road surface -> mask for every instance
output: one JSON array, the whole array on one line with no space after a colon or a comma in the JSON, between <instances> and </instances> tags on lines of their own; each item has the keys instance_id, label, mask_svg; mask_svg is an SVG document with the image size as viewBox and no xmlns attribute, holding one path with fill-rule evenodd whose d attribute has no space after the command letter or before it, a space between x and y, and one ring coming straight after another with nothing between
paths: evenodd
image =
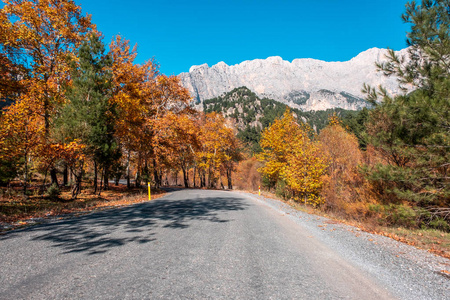
<instances>
[{"instance_id":1,"label":"road surface","mask_svg":"<svg viewBox=\"0 0 450 300\"><path fill-rule=\"evenodd\" d=\"M243 193L222 191L180 190L154 201L123 208L112 209L14 231L0 237L0 299L450 299L450 279L439 270L449 270L449 261L385 238L361 232L354 228L293 210L281 202Z\"/></svg>"}]
</instances>

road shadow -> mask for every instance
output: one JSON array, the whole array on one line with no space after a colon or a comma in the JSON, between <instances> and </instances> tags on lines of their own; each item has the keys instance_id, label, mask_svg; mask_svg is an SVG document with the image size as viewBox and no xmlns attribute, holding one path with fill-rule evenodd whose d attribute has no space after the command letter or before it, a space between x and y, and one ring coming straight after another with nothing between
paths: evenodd
<instances>
[{"instance_id":1,"label":"road shadow","mask_svg":"<svg viewBox=\"0 0 450 300\"><path fill-rule=\"evenodd\" d=\"M113 248L123 246L129 243L137 243L141 244L156 241L155 228L166 228L176 230L180 230L190 227L194 221L201 221L219 223L229 222L230 220L220 216L224 212L245 210L247 206L242 198L240 198L225 195L220 197L210 197L181 200L174 200L160 199L144 203L122 208L111 209L53 223L35 226L23 231L32 231L32 241L51 241L51 246L63 249L64 253L84 252L90 255L104 253ZM11 238L20 232L13 232L0 238L0 240Z\"/></svg>"}]
</instances>

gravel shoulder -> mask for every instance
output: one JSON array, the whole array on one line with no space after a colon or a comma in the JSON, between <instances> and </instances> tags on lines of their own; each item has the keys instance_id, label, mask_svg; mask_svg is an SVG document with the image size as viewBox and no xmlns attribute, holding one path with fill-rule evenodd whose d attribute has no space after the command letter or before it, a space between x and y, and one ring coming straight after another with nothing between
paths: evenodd
<instances>
[{"instance_id":1,"label":"gravel shoulder","mask_svg":"<svg viewBox=\"0 0 450 300\"><path fill-rule=\"evenodd\" d=\"M377 279L382 285L388 287L391 293L401 299L450 299L450 260L445 258L397 241L387 237L365 232L358 228L344 224L319 216L306 213L295 209L283 202L278 200L241 192L245 196L277 211L310 232L311 238L319 241L334 251L347 261L370 276Z\"/></svg>"}]
</instances>

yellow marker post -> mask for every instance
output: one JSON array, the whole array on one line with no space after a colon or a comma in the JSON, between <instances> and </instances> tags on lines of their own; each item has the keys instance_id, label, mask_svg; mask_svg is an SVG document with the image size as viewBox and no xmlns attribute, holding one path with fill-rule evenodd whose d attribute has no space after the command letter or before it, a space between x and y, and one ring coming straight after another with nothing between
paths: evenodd
<instances>
[{"instance_id":1,"label":"yellow marker post","mask_svg":"<svg viewBox=\"0 0 450 300\"><path fill-rule=\"evenodd\" d=\"M260 185L259 188L259 197L261 194Z\"/></svg>"},{"instance_id":2,"label":"yellow marker post","mask_svg":"<svg viewBox=\"0 0 450 300\"><path fill-rule=\"evenodd\" d=\"M149 202L151 199L151 193L150 182L148 182L148 196Z\"/></svg>"}]
</instances>

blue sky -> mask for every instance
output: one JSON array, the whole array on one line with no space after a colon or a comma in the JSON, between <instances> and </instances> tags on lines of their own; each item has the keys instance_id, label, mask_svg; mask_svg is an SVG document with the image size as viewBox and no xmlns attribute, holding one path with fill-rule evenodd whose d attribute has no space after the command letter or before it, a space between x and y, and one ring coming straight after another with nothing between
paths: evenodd
<instances>
[{"instance_id":1,"label":"blue sky","mask_svg":"<svg viewBox=\"0 0 450 300\"><path fill-rule=\"evenodd\" d=\"M265 59L270 56L280 56L284 59L291 61L296 58L313 58L328 61L345 61L372 47L402 49L406 47L405 39L409 26L403 23L400 17L408 0L217 0L186 1L176 0L74 0L83 7L83 12L91 14L94 22L105 35L105 43L109 43L112 37L119 33L132 42L138 44L138 54L137 63L141 63L153 57L159 62L161 72L170 75L188 71L190 66L206 63L210 66L222 61L230 65L257 58Z\"/></svg>"}]
</instances>

